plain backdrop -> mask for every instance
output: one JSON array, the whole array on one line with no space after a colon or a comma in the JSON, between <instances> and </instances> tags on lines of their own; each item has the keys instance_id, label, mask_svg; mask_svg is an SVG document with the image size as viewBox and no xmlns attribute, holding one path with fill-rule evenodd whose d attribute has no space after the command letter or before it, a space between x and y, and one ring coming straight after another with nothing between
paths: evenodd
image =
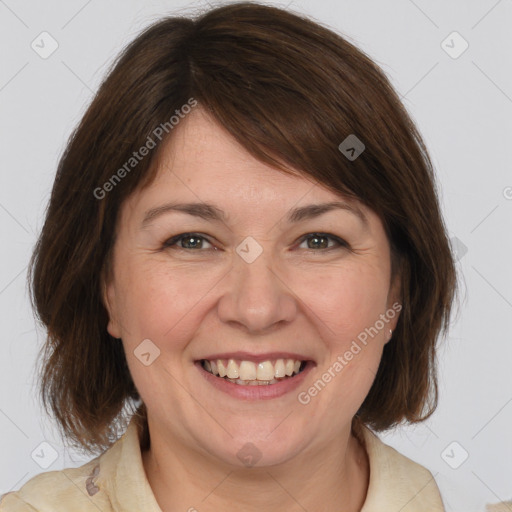
<instances>
[{"instance_id":1,"label":"plain backdrop","mask_svg":"<svg viewBox=\"0 0 512 512\"><path fill-rule=\"evenodd\" d=\"M486 503L512 499L512 166L512 0L449 1L403 0L296 0L289 3L267 2L309 15L339 32L370 55L389 76L426 141L439 179L443 211L458 260L461 301L448 336L439 352L440 404L434 416L422 425L405 427L380 435L384 441L431 470L439 485L448 511L482 512ZM85 110L107 68L122 48L149 24L163 15L192 13L195 8L207 7L207 2L128 0L103 1L97 0L43 1L0 0L0 328L0 494L17 489L37 473L80 465L89 460L68 449L58 435L55 425L42 411L36 397L34 374L37 353L45 333L34 321L26 288L26 267L41 226L57 163L68 137ZM56 48L49 57L32 48L44 36L46 52ZM45 461L38 460L37 453L46 453Z\"/></svg>"}]
</instances>

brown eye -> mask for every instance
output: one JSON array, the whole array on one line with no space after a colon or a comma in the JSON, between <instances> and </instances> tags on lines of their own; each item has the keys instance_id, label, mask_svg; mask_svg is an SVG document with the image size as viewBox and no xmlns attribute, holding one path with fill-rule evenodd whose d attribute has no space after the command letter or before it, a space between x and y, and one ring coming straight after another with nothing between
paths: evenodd
<instances>
[{"instance_id":1,"label":"brown eye","mask_svg":"<svg viewBox=\"0 0 512 512\"><path fill-rule=\"evenodd\" d=\"M324 250L333 249L337 247L347 247L348 245L345 241L335 236L322 233L312 233L307 235L302 239L301 244L307 241L307 246L306 248L311 250L324 249ZM329 245L330 241L334 242L334 245Z\"/></svg>"},{"instance_id":2,"label":"brown eye","mask_svg":"<svg viewBox=\"0 0 512 512\"><path fill-rule=\"evenodd\" d=\"M163 244L164 248L172 248L188 250L194 250L205 249L204 244L210 244L210 242L204 237L195 233L182 233L184 234L177 235L169 239Z\"/></svg>"}]
</instances>

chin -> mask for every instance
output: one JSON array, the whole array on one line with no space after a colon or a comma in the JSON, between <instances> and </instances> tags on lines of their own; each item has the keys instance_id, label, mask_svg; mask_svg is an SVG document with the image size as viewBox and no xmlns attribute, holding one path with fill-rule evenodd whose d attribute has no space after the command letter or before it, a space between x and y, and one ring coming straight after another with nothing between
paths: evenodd
<instances>
[{"instance_id":1,"label":"chin","mask_svg":"<svg viewBox=\"0 0 512 512\"><path fill-rule=\"evenodd\" d=\"M307 443L302 429L293 429L301 435L297 438L286 431L278 432L273 425L274 432L267 428L257 429L253 423L250 428L254 435L242 430L237 432L231 431L232 437L225 435L218 443L214 443L212 439L205 439L205 447L208 452L223 463L240 468L268 467L286 463L301 453Z\"/></svg>"}]
</instances>

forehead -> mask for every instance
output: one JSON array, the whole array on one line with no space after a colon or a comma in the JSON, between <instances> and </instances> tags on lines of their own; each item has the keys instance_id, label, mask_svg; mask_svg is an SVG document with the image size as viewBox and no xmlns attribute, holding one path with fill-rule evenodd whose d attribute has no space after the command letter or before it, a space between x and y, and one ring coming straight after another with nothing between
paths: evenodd
<instances>
[{"instance_id":1,"label":"forehead","mask_svg":"<svg viewBox=\"0 0 512 512\"><path fill-rule=\"evenodd\" d=\"M268 196L277 196L285 190L291 193L310 189L315 182L312 178L295 171L293 176L271 167L255 158L222 127L201 108L197 108L186 117L162 150L159 168L156 179L160 187L167 181L181 181L182 188L188 186L195 191L209 193L215 192L232 195L237 194L251 195L264 192Z\"/></svg>"},{"instance_id":2,"label":"forehead","mask_svg":"<svg viewBox=\"0 0 512 512\"><path fill-rule=\"evenodd\" d=\"M195 200L215 196L224 201L233 201L237 198L248 200L281 201L287 197L297 200L306 195L309 200L338 200L345 197L319 183L312 177L295 169L290 169L290 174L268 165L255 158L242 146L202 108L198 106L179 125L176 131L162 149L159 168L152 186L153 192L164 187L172 188L177 193L192 196L196 194Z\"/></svg>"},{"instance_id":3,"label":"forehead","mask_svg":"<svg viewBox=\"0 0 512 512\"><path fill-rule=\"evenodd\" d=\"M216 205L227 213L226 217L243 220L253 219L256 224L263 223L266 215L283 219L286 213L299 206L341 201L359 208L370 221L378 221L372 211L361 203L328 188L310 176L295 169L290 169L291 175L258 160L236 141L234 137L209 116L204 109L198 107L184 118L161 149L158 169L154 180L148 187L138 191L130 198L128 211L133 214L175 201L183 203L207 203Z\"/></svg>"}]
</instances>

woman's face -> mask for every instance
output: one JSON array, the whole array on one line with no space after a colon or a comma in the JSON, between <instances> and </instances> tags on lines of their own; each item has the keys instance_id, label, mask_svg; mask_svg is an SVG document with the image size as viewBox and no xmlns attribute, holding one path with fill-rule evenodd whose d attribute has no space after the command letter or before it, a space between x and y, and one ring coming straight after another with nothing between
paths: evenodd
<instances>
[{"instance_id":1,"label":"woman's face","mask_svg":"<svg viewBox=\"0 0 512 512\"><path fill-rule=\"evenodd\" d=\"M122 207L113 257L113 270L106 287L110 334L122 340L132 378L147 408L151 432L201 456L224 463L270 465L288 461L325 447L349 429L351 421L367 394L376 374L384 345L398 318L390 285L390 248L381 222L374 212L359 203L350 202L306 177L286 175L256 160L198 107L175 130L156 178L149 187L132 195ZM342 202L346 207L323 208L331 202ZM221 374L227 371L232 380L211 374L212 369ZM193 204L187 208L170 205Z\"/></svg>"}]
</instances>

